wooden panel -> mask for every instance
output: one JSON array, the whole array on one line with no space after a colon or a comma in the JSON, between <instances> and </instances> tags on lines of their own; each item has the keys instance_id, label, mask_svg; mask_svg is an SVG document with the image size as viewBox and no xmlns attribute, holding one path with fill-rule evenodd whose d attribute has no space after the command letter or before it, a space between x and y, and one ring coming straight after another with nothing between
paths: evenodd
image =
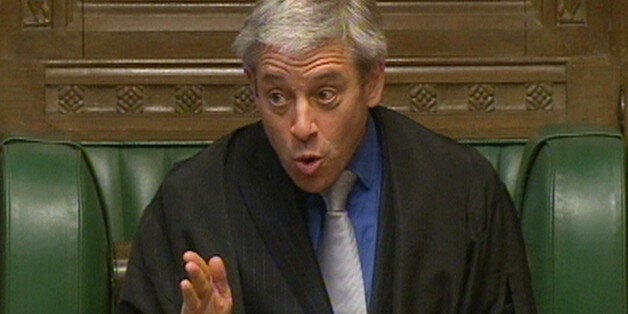
<instances>
[{"instance_id":1,"label":"wooden panel","mask_svg":"<svg viewBox=\"0 0 628 314\"><path fill-rule=\"evenodd\" d=\"M48 128L45 122L42 109L45 105L41 88L44 84L44 71L43 66L35 62L29 62L19 61L8 62L2 60L0 63L0 137L3 138L9 135L39 135L45 132Z\"/></svg>"},{"instance_id":2,"label":"wooden panel","mask_svg":"<svg viewBox=\"0 0 628 314\"><path fill-rule=\"evenodd\" d=\"M225 60L221 63L188 62L184 63L169 62L155 63L50 62L46 66L46 119L55 128L69 132L81 130L81 136L93 131L96 138L107 137L115 138L127 136L130 131L143 132L153 137L212 139L234 128L258 118L245 78L237 61ZM474 59L457 59L455 63L448 59L390 59L387 70L387 85L384 104L454 137L475 138L483 136L488 132L498 137L528 137L541 125L568 120L567 109L567 62L561 59L507 60L484 62Z\"/></svg>"},{"instance_id":3,"label":"wooden panel","mask_svg":"<svg viewBox=\"0 0 628 314\"><path fill-rule=\"evenodd\" d=\"M252 7L251 4L196 2L130 3L122 2L86 1L84 5L85 27L85 57L90 58L215 58L235 57L230 48L232 42Z\"/></svg>"},{"instance_id":4,"label":"wooden panel","mask_svg":"<svg viewBox=\"0 0 628 314\"><path fill-rule=\"evenodd\" d=\"M610 45L609 27L612 16L613 0L532 0L528 8L527 37L527 53L531 55L546 56L570 56L583 55L606 54L610 52Z\"/></svg>"},{"instance_id":5,"label":"wooden panel","mask_svg":"<svg viewBox=\"0 0 628 314\"><path fill-rule=\"evenodd\" d=\"M252 7L250 3L230 4L196 2L192 3L166 2L155 5L144 5L129 3L96 1L85 1L84 11L85 19L85 50L87 58L174 58L178 57L201 58L215 58L234 57L229 47ZM380 6L389 40L391 56L520 56L525 54L525 8L522 1L381 2ZM124 47L124 49L111 49L111 47Z\"/></svg>"},{"instance_id":6,"label":"wooden panel","mask_svg":"<svg viewBox=\"0 0 628 314\"><path fill-rule=\"evenodd\" d=\"M7 59L29 59L80 58L82 54L82 41L81 37L82 19L79 2L75 0L17 0L0 2L0 57Z\"/></svg>"},{"instance_id":7,"label":"wooden panel","mask_svg":"<svg viewBox=\"0 0 628 314\"><path fill-rule=\"evenodd\" d=\"M624 130L624 134L628 136L628 52L628 0L618 0L615 4L613 12L614 12L613 23L613 32L610 34L613 36L614 42L615 55L621 64L621 93L619 101L620 103L620 117L621 119L620 124Z\"/></svg>"},{"instance_id":8,"label":"wooden panel","mask_svg":"<svg viewBox=\"0 0 628 314\"><path fill-rule=\"evenodd\" d=\"M525 9L522 1L486 1L430 2L424 1L401 3L395 2L381 3L380 7L383 15L384 26L388 35L391 57L424 56L523 56L525 52Z\"/></svg>"},{"instance_id":9,"label":"wooden panel","mask_svg":"<svg viewBox=\"0 0 628 314\"><path fill-rule=\"evenodd\" d=\"M254 1L187 0L183 1L147 0L1 0L0 8L0 136L14 133L80 139L214 139L242 125L258 119L243 74L230 46ZM390 49L387 64L387 83L384 104L438 131L457 138L520 138L530 136L546 123L585 122L613 126L623 125L627 113L620 108L620 88L627 85L628 0L576 0L410 1L379 1Z\"/></svg>"}]
</instances>

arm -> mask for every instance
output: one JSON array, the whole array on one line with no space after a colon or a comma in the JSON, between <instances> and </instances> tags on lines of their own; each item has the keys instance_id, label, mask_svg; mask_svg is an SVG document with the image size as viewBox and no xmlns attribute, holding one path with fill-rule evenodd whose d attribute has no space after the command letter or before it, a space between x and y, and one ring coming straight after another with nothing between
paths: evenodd
<instances>
[{"instance_id":1,"label":"arm","mask_svg":"<svg viewBox=\"0 0 628 314\"><path fill-rule=\"evenodd\" d=\"M498 312L511 313L537 313L531 283L529 270L524 242L521 230L520 218L504 186L496 179L489 211L486 229L486 237L481 246L483 251L482 255L487 256L482 271L490 281L491 291L489 300L493 297L495 303L489 302L487 307ZM479 286L483 284L478 281Z\"/></svg>"},{"instance_id":2,"label":"arm","mask_svg":"<svg viewBox=\"0 0 628 314\"><path fill-rule=\"evenodd\" d=\"M225 265L221 257L212 257L205 262L196 252L186 251L182 256L183 264L180 259L173 260L170 256L171 248L166 244L170 242L163 236L166 232L163 224L161 195L159 194L146 210L142 218L140 231L133 245L133 251L129 265L126 283L123 287L120 302L117 313L147 313L174 312L176 307L181 313L231 313L233 308L233 301ZM181 303L174 298L176 290L180 290L179 295L184 303L179 310L178 307ZM179 289L174 279L183 277L185 273L188 278L179 281Z\"/></svg>"},{"instance_id":3,"label":"arm","mask_svg":"<svg viewBox=\"0 0 628 314\"><path fill-rule=\"evenodd\" d=\"M468 213L468 222L473 248L467 259L467 266L470 270L466 279L466 298L468 304L464 306L461 312L536 313L535 302L532 290L529 270L519 214L515 208L509 194L497 175L487 165L481 166L485 161L478 161L475 168L479 170L472 174L473 181L469 194Z\"/></svg>"}]
</instances>

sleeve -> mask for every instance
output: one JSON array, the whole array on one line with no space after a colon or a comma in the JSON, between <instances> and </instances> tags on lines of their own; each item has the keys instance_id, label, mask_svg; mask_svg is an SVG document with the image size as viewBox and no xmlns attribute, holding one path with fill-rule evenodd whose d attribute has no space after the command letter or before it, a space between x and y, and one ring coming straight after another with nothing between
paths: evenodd
<instances>
[{"instance_id":1,"label":"sleeve","mask_svg":"<svg viewBox=\"0 0 628 314\"><path fill-rule=\"evenodd\" d=\"M131 256L127 268L126 279L121 291L116 313L176 313L180 311L181 299L178 282L180 264L178 255L173 254L170 243L167 237L168 232L164 221L163 204L160 191L152 202L146 208L143 213L138 231L133 243Z\"/></svg>"},{"instance_id":2,"label":"sleeve","mask_svg":"<svg viewBox=\"0 0 628 314\"><path fill-rule=\"evenodd\" d=\"M492 190L488 191L488 207L484 238L479 244L480 255L488 257L479 265L483 265L480 271L489 284L487 285L488 291L484 290L487 297L484 301L485 309L490 309L490 313L536 313L535 305L525 247L520 224L520 218L506 189L501 181L495 175Z\"/></svg>"}]
</instances>

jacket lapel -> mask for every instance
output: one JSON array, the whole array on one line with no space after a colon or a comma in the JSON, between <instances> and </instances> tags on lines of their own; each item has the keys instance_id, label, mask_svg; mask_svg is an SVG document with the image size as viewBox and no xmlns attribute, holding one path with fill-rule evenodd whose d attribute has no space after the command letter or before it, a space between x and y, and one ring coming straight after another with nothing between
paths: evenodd
<instances>
[{"instance_id":1,"label":"jacket lapel","mask_svg":"<svg viewBox=\"0 0 628 314\"><path fill-rule=\"evenodd\" d=\"M309 236L308 228L306 224L304 194L292 182L283 169L266 137L262 136L251 143L255 143L246 156L246 165L239 186L243 197L253 221L269 252L295 296L306 313L319 313L332 312ZM323 312L321 308L328 309Z\"/></svg>"}]
</instances>

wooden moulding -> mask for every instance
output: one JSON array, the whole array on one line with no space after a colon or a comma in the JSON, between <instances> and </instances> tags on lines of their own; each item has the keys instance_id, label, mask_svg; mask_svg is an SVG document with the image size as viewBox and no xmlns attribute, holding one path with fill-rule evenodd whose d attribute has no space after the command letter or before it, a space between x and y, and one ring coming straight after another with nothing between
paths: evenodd
<instances>
[{"instance_id":1,"label":"wooden moulding","mask_svg":"<svg viewBox=\"0 0 628 314\"><path fill-rule=\"evenodd\" d=\"M253 7L252 3L221 1L148 1L90 0L83 1L82 10L83 53L86 58L221 58L234 56L230 45ZM526 52L526 27L533 14L526 10L524 1L382 1L378 2L389 44L390 56L524 56ZM110 49L113 47L125 47L122 49Z\"/></svg>"},{"instance_id":2,"label":"wooden moulding","mask_svg":"<svg viewBox=\"0 0 628 314\"><path fill-rule=\"evenodd\" d=\"M46 63L45 72L45 120L56 129L72 134L80 139L122 139L129 137L147 139L214 139L259 118L251 93L238 61L232 60L194 61L161 60L148 62L136 61L58 61ZM390 59L387 65L387 85L382 105L401 112L433 129L456 138L526 138L544 124L567 121L567 60L558 58L498 59L416 59Z\"/></svg>"}]
</instances>

